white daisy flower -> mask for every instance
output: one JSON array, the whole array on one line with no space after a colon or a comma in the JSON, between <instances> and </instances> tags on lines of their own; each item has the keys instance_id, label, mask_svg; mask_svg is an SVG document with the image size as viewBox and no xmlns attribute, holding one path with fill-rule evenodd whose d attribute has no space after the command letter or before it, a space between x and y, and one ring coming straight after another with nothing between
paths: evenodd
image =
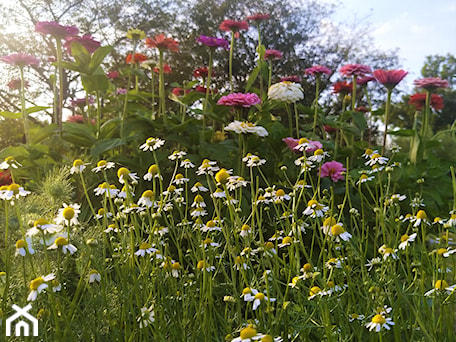
<instances>
[{"instance_id":1,"label":"white daisy flower","mask_svg":"<svg viewBox=\"0 0 456 342\"><path fill-rule=\"evenodd\" d=\"M63 204L63 208L59 208L58 214L54 221L58 224L64 224L75 225L79 224L78 217L79 213L81 212L79 204L75 203L68 205L64 203Z\"/></svg>"},{"instance_id":2,"label":"white daisy flower","mask_svg":"<svg viewBox=\"0 0 456 342\"><path fill-rule=\"evenodd\" d=\"M3 162L0 163L0 168L1 170L5 170L11 168L16 169L22 166L22 164L21 164L15 160L15 158L11 156L7 157L6 157Z\"/></svg>"},{"instance_id":3,"label":"white daisy flower","mask_svg":"<svg viewBox=\"0 0 456 342\"><path fill-rule=\"evenodd\" d=\"M173 161L175 160L179 160L186 156L187 154L186 152L182 151L174 151L169 157L168 155L168 159Z\"/></svg>"},{"instance_id":4,"label":"white daisy flower","mask_svg":"<svg viewBox=\"0 0 456 342\"><path fill-rule=\"evenodd\" d=\"M405 250L408 245L412 242L414 242L417 235L417 233L414 233L410 235L410 236L406 234L402 235L400 241L401 239L401 243L399 244L398 248L402 250Z\"/></svg>"},{"instance_id":5,"label":"white daisy flower","mask_svg":"<svg viewBox=\"0 0 456 342\"><path fill-rule=\"evenodd\" d=\"M77 249L74 245L70 244L68 240L66 238L62 237L57 237L59 238L56 238L53 244L46 249L50 250L57 249L60 247L62 248L62 251L65 255L68 251L71 255L74 254L77 250Z\"/></svg>"},{"instance_id":6,"label":"white daisy flower","mask_svg":"<svg viewBox=\"0 0 456 342\"><path fill-rule=\"evenodd\" d=\"M15 256L21 255L19 256L24 256L28 253L30 254L34 254L35 252L31 245L32 244L29 244L24 240L21 239L16 242L16 247Z\"/></svg>"},{"instance_id":7,"label":"white daisy flower","mask_svg":"<svg viewBox=\"0 0 456 342\"><path fill-rule=\"evenodd\" d=\"M152 247L149 243L145 242L143 242L140 246L138 250L133 254L137 256L144 257L146 254L150 254L154 253L158 251L157 249Z\"/></svg>"},{"instance_id":8,"label":"white daisy flower","mask_svg":"<svg viewBox=\"0 0 456 342\"><path fill-rule=\"evenodd\" d=\"M109 162L105 160L101 160L97 162L97 166L91 169L93 170L90 171L97 173L101 171L106 171L104 170L110 169L115 167L115 163L113 162Z\"/></svg>"},{"instance_id":9,"label":"white daisy flower","mask_svg":"<svg viewBox=\"0 0 456 342\"><path fill-rule=\"evenodd\" d=\"M84 163L81 159L77 159L75 160L74 160L73 164L70 170L70 174L79 173L80 173L85 169L87 165L90 165L90 163Z\"/></svg>"},{"instance_id":10,"label":"white daisy flower","mask_svg":"<svg viewBox=\"0 0 456 342\"><path fill-rule=\"evenodd\" d=\"M32 280L30 283L29 287L31 291L27 297L27 301L35 301L39 293L40 293L49 286L45 283L54 279L55 279L55 275L52 273L45 276L41 276Z\"/></svg>"},{"instance_id":11,"label":"white daisy flower","mask_svg":"<svg viewBox=\"0 0 456 342\"><path fill-rule=\"evenodd\" d=\"M99 282L101 281L101 277L100 273L96 270L95 269L91 269L89 272L89 283Z\"/></svg>"},{"instance_id":12,"label":"white daisy flower","mask_svg":"<svg viewBox=\"0 0 456 342\"><path fill-rule=\"evenodd\" d=\"M147 138L144 144L142 144L139 148L144 151L154 151L164 145L165 141L158 138L148 137L150 138Z\"/></svg>"},{"instance_id":13,"label":"white daisy flower","mask_svg":"<svg viewBox=\"0 0 456 342\"><path fill-rule=\"evenodd\" d=\"M366 326L369 330L370 331L380 332L382 328L387 329L385 330L390 330L391 326L395 324L394 323L391 318L385 316L381 314L377 314L372 318L371 322L367 323Z\"/></svg>"},{"instance_id":14,"label":"white daisy flower","mask_svg":"<svg viewBox=\"0 0 456 342\"><path fill-rule=\"evenodd\" d=\"M289 103L294 103L304 98L304 93L302 88L300 84L288 81L283 81L272 85L268 90L268 98L272 100Z\"/></svg>"}]
</instances>

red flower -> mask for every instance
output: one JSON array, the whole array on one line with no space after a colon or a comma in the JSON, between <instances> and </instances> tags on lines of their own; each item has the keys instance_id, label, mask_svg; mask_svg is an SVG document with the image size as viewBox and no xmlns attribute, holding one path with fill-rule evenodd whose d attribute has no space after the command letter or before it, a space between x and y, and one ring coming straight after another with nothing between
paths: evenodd
<instances>
[{"instance_id":1,"label":"red flower","mask_svg":"<svg viewBox=\"0 0 456 342\"><path fill-rule=\"evenodd\" d=\"M402 80L408 73L407 71L401 70L386 70L380 69L373 71L373 73L374 77L383 85L388 89L393 89L398 83L402 81Z\"/></svg>"},{"instance_id":2,"label":"red flower","mask_svg":"<svg viewBox=\"0 0 456 342\"><path fill-rule=\"evenodd\" d=\"M332 181L336 182L339 180L343 180L344 176L342 174L343 171L347 170L344 168L342 163L335 161L330 161L332 162L327 162L322 165L320 169L320 177L322 178L327 177L331 177Z\"/></svg>"},{"instance_id":3,"label":"red flower","mask_svg":"<svg viewBox=\"0 0 456 342\"><path fill-rule=\"evenodd\" d=\"M152 38L146 38L145 42L147 47L152 48L156 48L160 50L168 50L174 52L178 52L179 50L179 43L175 40L171 38L166 38L164 34L162 33L163 34L156 35L154 39Z\"/></svg>"},{"instance_id":4,"label":"red flower","mask_svg":"<svg viewBox=\"0 0 456 342\"><path fill-rule=\"evenodd\" d=\"M425 104L426 97L426 93L418 93L411 95L408 103L416 108L416 110L421 110L424 108ZM430 106L436 110L440 110L444 108L444 102L443 97L437 94L431 94L430 102Z\"/></svg>"},{"instance_id":5,"label":"red flower","mask_svg":"<svg viewBox=\"0 0 456 342\"><path fill-rule=\"evenodd\" d=\"M69 54L70 52L71 54L71 43L73 42L77 42L79 43L91 54L97 50L101 45L101 43L100 42L95 40L91 35L87 34L80 37L76 36L68 37L66 39L66 43L65 41L64 46Z\"/></svg>"},{"instance_id":6,"label":"red flower","mask_svg":"<svg viewBox=\"0 0 456 342\"><path fill-rule=\"evenodd\" d=\"M74 26L66 26L62 25L55 21L43 21L35 23L35 31L44 35L50 35L54 37L59 39L63 39L68 37L77 35L79 33L79 29Z\"/></svg>"},{"instance_id":7,"label":"red flower","mask_svg":"<svg viewBox=\"0 0 456 342\"><path fill-rule=\"evenodd\" d=\"M81 125L84 121L84 119L82 115L72 115L67 117L66 122L75 123L81 123ZM91 123L93 125L97 124L95 119L92 119L88 122Z\"/></svg>"},{"instance_id":8,"label":"red flower","mask_svg":"<svg viewBox=\"0 0 456 342\"><path fill-rule=\"evenodd\" d=\"M12 183L12 179L10 170L6 169L8 170L2 171L0 171L0 186L8 185Z\"/></svg>"},{"instance_id":9,"label":"red flower","mask_svg":"<svg viewBox=\"0 0 456 342\"><path fill-rule=\"evenodd\" d=\"M231 106L240 107L250 107L257 104L261 103L261 99L254 93L234 93L227 95L220 98L217 103L219 105Z\"/></svg>"},{"instance_id":10,"label":"red flower","mask_svg":"<svg viewBox=\"0 0 456 342\"><path fill-rule=\"evenodd\" d=\"M308 75L315 76L319 76L323 74L331 75L332 71L327 67L317 65L319 66L314 66L310 68L305 69L304 73Z\"/></svg>"},{"instance_id":11,"label":"red flower","mask_svg":"<svg viewBox=\"0 0 456 342\"><path fill-rule=\"evenodd\" d=\"M265 50L264 59L267 60L278 60L283 58L283 54L280 51L272 49L268 49L270 50Z\"/></svg>"},{"instance_id":12,"label":"red flower","mask_svg":"<svg viewBox=\"0 0 456 342\"><path fill-rule=\"evenodd\" d=\"M443 80L437 77L428 77L430 78L425 78L416 80L413 82L416 87L419 87L424 89L430 91L440 88L445 88L449 87L449 84L447 80Z\"/></svg>"},{"instance_id":13,"label":"red flower","mask_svg":"<svg viewBox=\"0 0 456 342\"><path fill-rule=\"evenodd\" d=\"M226 19L228 20L224 20L219 26L219 29L223 31L232 31L236 32L240 30L247 30L248 28L249 27L247 22L245 21L237 21Z\"/></svg>"},{"instance_id":14,"label":"red flower","mask_svg":"<svg viewBox=\"0 0 456 342\"><path fill-rule=\"evenodd\" d=\"M178 87L176 87L172 89L172 94L176 95L177 96L184 96L184 95L189 93L191 91L187 89L188 90Z\"/></svg>"},{"instance_id":15,"label":"red flower","mask_svg":"<svg viewBox=\"0 0 456 342\"><path fill-rule=\"evenodd\" d=\"M143 54L139 53L135 53L134 56L134 63L140 63L145 61L149 58ZM131 53L129 53L126 58L126 63L129 64L133 63L133 57Z\"/></svg>"},{"instance_id":16,"label":"red flower","mask_svg":"<svg viewBox=\"0 0 456 342\"><path fill-rule=\"evenodd\" d=\"M325 132L330 133L337 132L338 130L338 128L333 127L329 125L325 124L324 127Z\"/></svg>"},{"instance_id":17,"label":"red flower","mask_svg":"<svg viewBox=\"0 0 456 342\"><path fill-rule=\"evenodd\" d=\"M208 76L208 68L206 67L202 67L194 70L193 75L195 78L199 78L199 77L203 78ZM212 77L214 74L214 72L212 72Z\"/></svg>"},{"instance_id":18,"label":"red flower","mask_svg":"<svg viewBox=\"0 0 456 342\"><path fill-rule=\"evenodd\" d=\"M370 67L365 65L359 64L348 64L340 68L339 72L344 76L348 77L355 76L366 76L366 74L370 74L372 72Z\"/></svg>"},{"instance_id":19,"label":"red flower","mask_svg":"<svg viewBox=\"0 0 456 342\"><path fill-rule=\"evenodd\" d=\"M268 14L264 14L258 13L247 17L246 19L250 21L253 21L258 22L266 20L270 18L270 15Z\"/></svg>"},{"instance_id":20,"label":"red flower","mask_svg":"<svg viewBox=\"0 0 456 342\"><path fill-rule=\"evenodd\" d=\"M172 68L167 64L164 64L163 67L163 73L167 74L172 72ZM152 70L156 73L159 73L160 71L159 67L156 67Z\"/></svg>"},{"instance_id":21,"label":"red flower","mask_svg":"<svg viewBox=\"0 0 456 342\"><path fill-rule=\"evenodd\" d=\"M347 82L341 81L333 84L333 93L338 94L346 95L351 93L352 91L352 84Z\"/></svg>"}]
</instances>

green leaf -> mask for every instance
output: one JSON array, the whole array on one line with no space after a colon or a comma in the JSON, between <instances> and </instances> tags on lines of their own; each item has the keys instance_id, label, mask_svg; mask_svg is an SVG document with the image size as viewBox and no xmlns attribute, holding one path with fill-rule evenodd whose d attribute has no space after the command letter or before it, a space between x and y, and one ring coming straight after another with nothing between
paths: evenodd
<instances>
[{"instance_id":1,"label":"green leaf","mask_svg":"<svg viewBox=\"0 0 456 342\"><path fill-rule=\"evenodd\" d=\"M16 119L21 117L21 113L15 113L8 111L0 111L0 116L1 116L5 117L3 118Z\"/></svg>"},{"instance_id":2,"label":"green leaf","mask_svg":"<svg viewBox=\"0 0 456 342\"><path fill-rule=\"evenodd\" d=\"M389 131L388 130L388 134L392 135L401 136L414 136L415 134L415 130L411 129L399 129L401 130Z\"/></svg>"},{"instance_id":3,"label":"green leaf","mask_svg":"<svg viewBox=\"0 0 456 342\"><path fill-rule=\"evenodd\" d=\"M113 50L113 46L107 46L103 47L99 47L93 54L91 58L91 61L89 65L90 70L92 70L92 74L96 69L98 69L106 56Z\"/></svg>"},{"instance_id":4,"label":"green leaf","mask_svg":"<svg viewBox=\"0 0 456 342\"><path fill-rule=\"evenodd\" d=\"M359 112L352 112L353 119L355 123L361 131L365 131L367 128L367 123L363 113Z\"/></svg>"},{"instance_id":5,"label":"green leaf","mask_svg":"<svg viewBox=\"0 0 456 342\"><path fill-rule=\"evenodd\" d=\"M106 139L98 141L95 144L91 150L91 155L96 156L97 156L114 148L117 147L121 146L126 145L126 141L120 138L114 138L110 139Z\"/></svg>"},{"instance_id":6,"label":"green leaf","mask_svg":"<svg viewBox=\"0 0 456 342\"><path fill-rule=\"evenodd\" d=\"M33 106L35 107L31 107L26 109L26 113L29 114L41 111L47 109L51 108L52 107L44 106Z\"/></svg>"},{"instance_id":7,"label":"green leaf","mask_svg":"<svg viewBox=\"0 0 456 342\"><path fill-rule=\"evenodd\" d=\"M77 64L81 69L79 71L83 71L87 73L90 73L90 69L91 57L89 53L80 42L72 42L71 45L71 53Z\"/></svg>"},{"instance_id":8,"label":"green leaf","mask_svg":"<svg viewBox=\"0 0 456 342\"><path fill-rule=\"evenodd\" d=\"M257 77L259 72L260 72L260 68L257 66L256 66L250 75L247 83L245 91L248 92L251 87L255 81Z\"/></svg>"}]
</instances>

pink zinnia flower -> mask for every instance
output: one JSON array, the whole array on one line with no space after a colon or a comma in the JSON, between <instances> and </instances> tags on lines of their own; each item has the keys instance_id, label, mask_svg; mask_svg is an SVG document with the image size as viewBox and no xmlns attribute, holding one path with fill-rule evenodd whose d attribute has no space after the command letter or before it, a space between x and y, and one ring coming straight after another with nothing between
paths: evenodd
<instances>
[{"instance_id":1,"label":"pink zinnia flower","mask_svg":"<svg viewBox=\"0 0 456 342\"><path fill-rule=\"evenodd\" d=\"M283 58L283 54L280 51L272 49L268 49L270 50L265 50L264 59L267 60L278 60Z\"/></svg>"},{"instance_id":2,"label":"pink zinnia flower","mask_svg":"<svg viewBox=\"0 0 456 342\"><path fill-rule=\"evenodd\" d=\"M224 50L229 50L230 46L230 45L229 41L223 38L219 38L206 36L205 35L201 35L195 40L198 42L209 47L214 48L218 48L220 47L226 49Z\"/></svg>"},{"instance_id":3,"label":"pink zinnia flower","mask_svg":"<svg viewBox=\"0 0 456 342\"><path fill-rule=\"evenodd\" d=\"M82 115L72 115L67 117L66 122L75 123L84 123L84 119ZM95 119L89 119L91 120L87 121L93 125L97 124Z\"/></svg>"},{"instance_id":4,"label":"pink zinnia flower","mask_svg":"<svg viewBox=\"0 0 456 342\"><path fill-rule=\"evenodd\" d=\"M44 35L50 35L54 37L59 39L63 39L68 37L77 35L79 33L79 29L74 26L66 26L62 25L55 21L43 21L35 23L35 31Z\"/></svg>"},{"instance_id":5,"label":"pink zinnia flower","mask_svg":"<svg viewBox=\"0 0 456 342\"><path fill-rule=\"evenodd\" d=\"M323 74L331 75L332 71L327 67L318 65L319 66L314 66L310 68L305 69L304 73L308 75L315 76L320 76Z\"/></svg>"},{"instance_id":6,"label":"pink zinnia flower","mask_svg":"<svg viewBox=\"0 0 456 342\"><path fill-rule=\"evenodd\" d=\"M227 95L220 98L217 103L219 105L231 106L240 107L250 107L257 104L261 103L261 99L259 98L257 94L253 93L234 93Z\"/></svg>"},{"instance_id":7,"label":"pink zinnia flower","mask_svg":"<svg viewBox=\"0 0 456 342\"><path fill-rule=\"evenodd\" d=\"M247 17L246 19L250 21L253 21L258 22L266 20L270 18L270 15L268 14L264 14L258 13Z\"/></svg>"},{"instance_id":8,"label":"pink zinnia flower","mask_svg":"<svg viewBox=\"0 0 456 342\"><path fill-rule=\"evenodd\" d=\"M19 90L21 86L21 79L11 79L7 84L8 88L11 90ZM24 83L24 88L28 88L30 82L26 81Z\"/></svg>"},{"instance_id":9,"label":"pink zinnia flower","mask_svg":"<svg viewBox=\"0 0 456 342\"><path fill-rule=\"evenodd\" d=\"M416 110L421 110L424 108L426 99L426 93L417 93L412 95L411 95L408 103L416 108ZM440 110L444 108L444 98L437 94L431 94L430 102L430 106L436 110Z\"/></svg>"},{"instance_id":10,"label":"pink zinnia flower","mask_svg":"<svg viewBox=\"0 0 456 342\"><path fill-rule=\"evenodd\" d=\"M247 22L245 21L237 21L226 19L228 20L224 20L219 26L219 29L223 31L232 31L236 32L240 30L247 30L248 28L249 27Z\"/></svg>"},{"instance_id":11,"label":"pink zinnia flower","mask_svg":"<svg viewBox=\"0 0 456 342\"><path fill-rule=\"evenodd\" d=\"M296 75L289 75L291 76L287 76L280 78L280 82L285 82L283 81L297 83L301 83L302 81L301 77L300 77Z\"/></svg>"},{"instance_id":12,"label":"pink zinnia flower","mask_svg":"<svg viewBox=\"0 0 456 342\"><path fill-rule=\"evenodd\" d=\"M67 37L64 46L69 54L70 52L71 54L71 43L73 42L77 42L79 43L91 54L97 50L101 45L101 43L100 42L95 40L90 34L86 34L81 37L77 36Z\"/></svg>"},{"instance_id":13,"label":"pink zinnia flower","mask_svg":"<svg viewBox=\"0 0 456 342\"><path fill-rule=\"evenodd\" d=\"M343 180L344 178L343 174L341 173L347 169L344 168L342 163L335 161L331 161L323 164L320 169L320 176L321 178L326 177L331 177L332 181L336 182L339 180Z\"/></svg>"},{"instance_id":14,"label":"pink zinnia flower","mask_svg":"<svg viewBox=\"0 0 456 342\"><path fill-rule=\"evenodd\" d=\"M449 84L447 80L443 80L438 77L427 77L429 78L418 79L413 82L416 87L419 87L424 89L430 91L440 88L445 88L449 87Z\"/></svg>"},{"instance_id":15,"label":"pink zinnia flower","mask_svg":"<svg viewBox=\"0 0 456 342\"><path fill-rule=\"evenodd\" d=\"M359 85L365 85L369 82L375 80L375 78L371 76L367 76L363 77L360 77L356 79L356 84Z\"/></svg>"},{"instance_id":16,"label":"pink zinnia flower","mask_svg":"<svg viewBox=\"0 0 456 342\"><path fill-rule=\"evenodd\" d=\"M383 85L388 89L393 89L408 73L407 71L401 70L386 70L381 69L373 71L373 73L374 77Z\"/></svg>"},{"instance_id":17,"label":"pink zinnia flower","mask_svg":"<svg viewBox=\"0 0 456 342\"><path fill-rule=\"evenodd\" d=\"M23 53L15 53L13 54L7 55L0 58L0 61L2 61L8 64L22 68L26 66L37 65L39 64L39 59L29 54Z\"/></svg>"},{"instance_id":18,"label":"pink zinnia flower","mask_svg":"<svg viewBox=\"0 0 456 342\"><path fill-rule=\"evenodd\" d=\"M358 76L366 76L364 75L369 74L372 72L370 67L365 65L359 64L348 64L346 65L341 67L339 71L342 75L347 77Z\"/></svg>"},{"instance_id":19,"label":"pink zinnia flower","mask_svg":"<svg viewBox=\"0 0 456 342\"><path fill-rule=\"evenodd\" d=\"M282 139L293 152L297 153L301 153L302 152L295 148L298 146L301 139L296 139L289 137ZM306 148L305 152L308 153L312 153L318 149L322 149L322 147L323 147L321 143L322 142L309 140L307 138L307 142L310 146Z\"/></svg>"}]
</instances>

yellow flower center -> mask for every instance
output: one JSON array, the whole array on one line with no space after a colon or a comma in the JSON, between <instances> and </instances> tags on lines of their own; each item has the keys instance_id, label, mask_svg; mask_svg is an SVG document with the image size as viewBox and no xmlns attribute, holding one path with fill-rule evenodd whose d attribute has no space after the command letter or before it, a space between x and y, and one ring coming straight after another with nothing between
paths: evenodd
<instances>
[{"instance_id":1,"label":"yellow flower center","mask_svg":"<svg viewBox=\"0 0 456 342\"><path fill-rule=\"evenodd\" d=\"M245 225L242 226L241 230L246 231L250 230L250 226L245 224Z\"/></svg>"},{"instance_id":2,"label":"yellow flower center","mask_svg":"<svg viewBox=\"0 0 456 342\"><path fill-rule=\"evenodd\" d=\"M32 291L36 291L40 285L41 285L45 282L43 278L44 277L39 277L31 281L30 286L29 286Z\"/></svg>"},{"instance_id":3,"label":"yellow flower center","mask_svg":"<svg viewBox=\"0 0 456 342\"><path fill-rule=\"evenodd\" d=\"M307 204L309 208L310 207L311 207L315 205L318 205L318 202L317 201L312 199L313 200L309 200Z\"/></svg>"},{"instance_id":4,"label":"yellow flower center","mask_svg":"<svg viewBox=\"0 0 456 342\"><path fill-rule=\"evenodd\" d=\"M102 167L106 165L107 165L107 161L105 160L101 160L97 162L97 167Z\"/></svg>"},{"instance_id":5,"label":"yellow flower center","mask_svg":"<svg viewBox=\"0 0 456 342\"><path fill-rule=\"evenodd\" d=\"M169 192L174 192L176 189L176 187L172 185L168 187L167 190Z\"/></svg>"},{"instance_id":6,"label":"yellow flower center","mask_svg":"<svg viewBox=\"0 0 456 342\"><path fill-rule=\"evenodd\" d=\"M206 267L206 262L203 260L199 260L201 261L198 261L197 265L197 269L200 270Z\"/></svg>"},{"instance_id":7,"label":"yellow flower center","mask_svg":"<svg viewBox=\"0 0 456 342\"><path fill-rule=\"evenodd\" d=\"M15 158L11 156L7 157L6 157L4 161L11 165L12 164L15 162Z\"/></svg>"},{"instance_id":8,"label":"yellow flower center","mask_svg":"<svg viewBox=\"0 0 456 342\"><path fill-rule=\"evenodd\" d=\"M388 247L384 249L384 254L391 254L395 251L390 247Z\"/></svg>"},{"instance_id":9,"label":"yellow flower center","mask_svg":"<svg viewBox=\"0 0 456 342\"><path fill-rule=\"evenodd\" d=\"M199 194L194 197L194 202L197 203L204 202L204 198L200 195Z\"/></svg>"},{"instance_id":10,"label":"yellow flower center","mask_svg":"<svg viewBox=\"0 0 456 342\"><path fill-rule=\"evenodd\" d=\"M368 179L368 175L364 174L363 173L360 177L360 180L364 180Z\"/></svg>"},{"instance_id":11,"label":"yellow flower center","mask_svg":"<svg viewBox=\"0 0 456 342\"><path fill-rule=\"evenodd\" d=\"M315 286L311 288L309 294L309 296L312 296L317 294L322 291L321 288L317 287L319 286Z\"/></svg>"},{"instance_id":12,"label":"yellow flower center","mask_svg":"<svg viewBox=\"0 0 456 342\"><path fill-rule=\"evenodd\" d=\"M67 239L63 237L60 237L55 240L55 245L58 247L65 246L63 245L68 245L68 241Z\"/></svg>"},{"instance_id":13,"label":"yellow flower center","mask_svg":"<svg viewBox=\"0 0 456 342\"><path fill-rule=\"evenodd\" d=\"M335 218L333 217L329 217L325 219L323 223L324 226L333 226L337 224L337 222Z\"/></svg>"},{"instance_id":14,"label":"yellow flower center","mask_svg":"<svg viewBox=\"0 0 456 342\"><path fill-rule=\"evenodd\" d=\"M372 159L380 158L382 156L380 154L376 153L374 154L373 154L369 157Z\"/></svg>"},{"instance_id":15,"label":"yellow flower center","mask_svg":"<svg viewBox=\"0 0 456 342\"><path fill-rule=\"evenodd\" d=\"M16 247L17 249L21 248L25 248L26 247L26 243L25 241L21 239L22 240L18 240L16 243Z\"/></svg>"},{"instance_id":16,"label":"yellow flower center","mask_svg":"<svg viewBox=\"0 0 456 342\"><path fill-rule=\"evenodd\" d=\"M322 149L318 149L314 151L314 155L316 156L319 155L323 155L324 151Z\"/></svg>"},{"instance_id":17,"label":"yellow flower center","mask_svg":"<svg viewBox=\"0 0 456 342\"><path fill-rule=\"evenodd\" d=\"M410 237L406 234L405 234L401 236L400 241L403 242L407 241L409 238Z\"/></svg>"},{"instance_id":18,"label":"yellow flower center","mask_svg":"<svg viewBox=\"0 0 456 342\"><path fill-rule=\"evenodd\" d=\"M185 177L181 174L177 174L175 177L176 180L180 180L181 179Z\"/></svg>"},{"instance_id":19,"label":"yellow flower center","mask_svg":"<svg viewBox=\"0 0 456 342\"><path fill-rule=\"evenodd\" d=\"M39 227L43 225L49 224L49 223L46 219L42 218L40 218L34 222L34 225L35 227Z\"/></svg>"},{"instance_id":20,"label":"yellow flower center","mask_svg":"<svg viewBox=\"0 0 456 342\"><path fill-rule=\"evenodd\" d=\"M309 263L305 263L307 264L304 264L303 269L306 273L307 272L311 271L312 267L313 266Z\"/></svg>"},{"instance_id":21,"label":"yellow flower center","mask_svg":"<svg viewBox=\"0 0 456 342\"><path fill-rule=\"evenodd\" d=\"M151 244L146 242L143 242L140 246L139 248L142 250L145 250L151 248Z\"/></svg>"},{"instance_id":22,"label":"yellow flower center","mask_svg":"<svg viewBox=\"0 0 456 342\"><path fill-rule=\"evenodd\" d=\"M208 239L203 240L203 245L210 244L214 241L210 238L206 238Z\"/></svg>"},{"instance_id":23,"label":"yellow flower center","mask_svg":"<svg viewBox=\"0 0 456 342\"><path fill-rule=\"evenodd\" d=\"M277 197L281 197L285 196L285 194L284 190L280 189L276 191L276 195Z\"/></svg>"},{"instance_id":24,"label":"yellow flower center","mask_svg":"<svg viewBox=\"0 0 456 342\"><path fill-rule=\"evenodd\" d=\"M437 280L435 283L434 288L439 290L443 290L449 286L447 282L444 280Z\"/></svg>"},{"instance_id":25,"label":"yellow flower center","mask_svg":"<svg viewBox=\"0 0 456 342\"><path fill-rule=\"evenodd\" d=\"M268 334L266 335L262 338L261 338L260 342L273 342L273 337L270 335Z\"/></svg>"},{"instance_id":26,"label":"yellow flower center","mask_svg":"<svg viewBox=\"0 0 456 342\"><path fill-rule=\"evenodd\" d=\"M104 208L100 208L98 211L98 215L99 215L103 216L105 213L105 209Z\"/></svg>"},{"instance_id":27,"label":"yellow flower center","mask_svg":"<svg viewBox=\"0 0 456 342\"><path fill-rule=\"evenodd\" d=\"M327 285L329 288L334 288L335 286L334 282L333 281L329 281L328 280Z\"/></svg>"},{"instance_id":28,"label":"yellow flower center","mask_svg":"<svg viewBox=\"0 0 456 342\"><path fill-rule=\"evenodd\" d=\"M344 233L345 232L344 228L340 225L336 224L331 227L331 231L332 235L337 236Z\"/></svg>"},{"instance_id":29,"label":"yellow flower center","mask_svg":"<svg viewBox=\"0 0 456 342\"><path fill-rule=\"evenodd\" d=\"M447 249L443 248L439 248L437 251L438 256L439 255L442 255L447 252Z\"/></svg>"},{"instance_id":30,"label":"yellow flower center","mask_svg":"<svg viewBox=\"0 0 456 342\"><path fill-rule=\"evenodd\" d=\"M372 319L372 323L381 324L382 324L386 323L386 319L380 314L375 315Z\"/></svg>"},{"instance_id":31,"label":"yellow flower center","mask_svg":"<svg viewBox=\"0 0 456 342\"><path fill-rule=\"evenodd\" d=\"M419 210L416 215L417 219L426 219L427 217L426 212L423 210Z\"/></svg>"},{"instance_id":32,"label":"yellow flower center","mask_svg":"<svg viewBox=\"0 0 456 342\"><path fill-rule=\"evenodd\" d=\"M226 169L223 168L217 172L215 176L215 178L218 183L225 184L230 176Z\"/></svg>"},{"instance_id":33,"label":"yellow flower center","mask_svg":"<svg viewBox=\"0 0 456 342\"><path fill-rule=\"evenodd\" d=\"M456 214L451 214L450 219L456 219Z\"/></svg>"},{"instance_id":34,"label":"yellow flower center","mask_svg":"<svg viewBox=\"0 0 456 342\"><path fill-rule=\"evenodd\" d=\"M75 213L74 209L71 207L65 207L62 214L63 216L66 220L70 220L74 217Z\"/></svg>"},{"instance_id":35,"label":"yellow flower center","mask_svg":"<svg viewBox=\"0 0 456 342\"><path fill-rule=\"evenodd\" d=\"M268 241L267 243L266 241L265 248L268 249L272 249L274 248L274 244L270 241Z\"/></svg>"},{"instance_id":36,"label":"yellow flower center","mask_svg":"<svg viewBox=\"0 0 456 342\"><path fill-rule=\"evenodd\" d=\"M83 165L85 163L80 159L76 159L75 161L74 159L73 166L75 167Z\"/></svg>"},{"instance_id":37,"label":"yellow flower center","mask_svg":"<svg viewBox=\"0 0 456 342\"><path fill-rule=\"evenodd\" d=\"M207 227L212 228L216 226L215 222L213 220L209 220L206 224Z\"/></svg>"},{"instance_id":38,"label":"yellow flower center","mask_svg":"<svg viewBox=\"0 0 456 342\"><path fill-rule=\"evenodd\" d=\"M258 300L263 301L265 297L266 296L262 293L257 293L254 297L256 298L254 299L260 299Z\"/></svg>"},{"instance_id":39,"label":"yellow flower center","mask_svg":"<svg viewBox=\"0 0 456 342\"><path fill-rule=\"evenodd\" d=\"M182 267L181 266L179 262L175 262L171 265L172 269L177 270L178 270Z\"/></svg>"},{"instance_id":40,"label":"yellow flower center","mask_svg":"<svg viewBox=\"0 0 456 342\"><path fill-rule=\"evenodd\" d=\"M123 167L120 167L122 168L119 168L117 172L118 178L122 177L120 176L127 177L130 173L130 172L127 168Z\"/></svg>"},{"instance_id":41,"label":"yellow flower center","mask_svg":"<svg viewBox=\"0 0 456 342\"><path fill-rule=\"evenodd\" d=\"M298 143L300 145L305 143L309 143L308 139L305 138L301 138Z\"/></svg>"},{"instance_id":42,"label":"yellow flower center","mask_svg":"<svg viewBox=\"0 0 456 342\"><path fill-rule=\"evenodd\" d=\"M241 256L237 256L235 259L235 263L238 264L242 264L244 261L242 257Z\"/></svg>"},{"instance_id":43,"label":"yellow flower center","mask_svg":"<svg viewBox=\"0 0 456 342\"><path fill-rule=\"evenodd\" d=\"M292 237L288 236L286 236L285 238L284 236L282 243L285 244L289 244L293 243L293 241Z\"/></svg>"},{"instance_id":44,"label":"yellow flower center","mask_svg":"<svg viewBox=\"0 0 456 342\"><path fill-rule=\"evenodd\" d=\"M251 289L248 287L247 287L243 289L242 294L245 295L251 293Z\"/></svg>"},{"instance_id":45,"label":"yellow flower center","mask_svg":"<svg viewBox=\"0 0 456 342\"><path fill-rule=\"evenodd\" d=\"M365 152L366 155L369 156L373 154L373 150L371 149L366 149Z\"/></svg>"},{"instance_id":46,"label":"yellow flower center","mask_svg":"<svg viewBox=\"0 0 456 342\"><path fill-rule=\"evenodd\" d=\"M151 190L147 190L143 192L142 197L145 197L150 199L154 198L154 192Z\"/></svg>"},{"instance_id":47,"label":"yellow flower center","mask_svg":"<svg viewBox=\"0 0 456 342\"><path fill-rule=\"evenodd\" d=\"M159 170L158 166L155 164L151 165L148 169L148 173L153 174L151 175L155 175L158 174Z\"/></svg>"},{"instance_id":48,"label":"yellow flower center","mask_svg":"<svg viewBox=\"0 0 456 342\"><path fill-rule=\"evenodd\" d=\"M249 326L241 330L240 334L241 340L248 339L257 335L257 331L254 329L252 325L249 325Z\"/></svg>"},{"instance_id":49,"label":"yellow flower center","mask_svg":"<svg viewBox=\"0 0 456 342\"><path fill-rule=\"evenodd\" d=\"M19 193L19 190L20 186L18 184L14 183L10 184L7 188L7 190L12 191L13 191L13 195L14 193L15 195Z\"/></svg>"}]
</instances>

